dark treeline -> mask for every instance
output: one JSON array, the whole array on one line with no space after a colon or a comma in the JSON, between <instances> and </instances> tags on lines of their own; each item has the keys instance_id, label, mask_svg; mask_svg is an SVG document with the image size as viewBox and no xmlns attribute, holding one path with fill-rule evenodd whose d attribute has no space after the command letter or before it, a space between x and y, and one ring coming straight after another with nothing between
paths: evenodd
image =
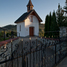
<instances>
[{"instance_id":1,"label":"dark treeline","mask_svg":"<svg viewBox=\"0 0 67 67\"><path fill-rule=\"evenodd\" d=\"M55 11L51 14L51 11L50 14L46 16L45 23L45 28L44 32L45 30L44 36L49 37L49 36L52 37L52 36L55 37L59 35L59 31L58 33L59 29L59 27L56 20L56 16Z\"/></svg>"},{"instance_id":2,"label":"dark treeline","mask_svg":"<svg viewBox=\"0 0 67 67\"><path fill-rule=\"evenodd\" d=\"M46 16L45 22L45 26L44 33L45 31L44 36L49 37L58 37L59 35L59 29L60 31L59 27L66 26L67 26L67 17L64 16L64 12L60 6L59 4L58 6L58 10L55 12L54 10L52 14L50 11L50 14Z\"/></svg>"}]
</instances>

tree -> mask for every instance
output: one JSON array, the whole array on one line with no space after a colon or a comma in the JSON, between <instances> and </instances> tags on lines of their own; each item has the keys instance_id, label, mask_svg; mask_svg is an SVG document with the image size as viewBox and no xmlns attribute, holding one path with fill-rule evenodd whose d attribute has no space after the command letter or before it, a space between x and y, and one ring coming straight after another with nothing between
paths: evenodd
<instances>
[{"instance_id":1,"label":"tree","mask_svg":"<svg viewBox=\"0 0 67 67\"><path fill-rule=\"evenodd\" d=\"M51 25L52 19L51 13L50 11L49 20L49 25ZM50 31L50 26L49 29Z\"/></svg>"},{"instance_id":2,"label":"tree","mask_svg":"<svg viewBox=\"0 0 67 67\"><path fill-rule=\"evenodd\" d=\"M52 34L50 35L55 37L59 35L59 31L58 33L59 29L58 24L57 24L55 11L54 11L52 15L52 17L51 21L52 19L50 29L51 33Z\"/></svg>"},{"instance_id":3,"label":"tree","mask_svg":"<svg viewBox=\"0 0 67 67\"><path fill-rule=\"evenodd\" d=\"M51 11L50 14L46 16L45 23L45 31L44 29L45 33L44 36L50 37L49 36L51 37L54 36L54 37L59 36L59 32L57 31L59 31L59 27L56 20L56 15L55 10L51 15Z\"/></svg>"},{"instance_id":4,"label":"tree","mask_svg":"<svg viewBox=\"0 0 67 67\"><path fill-rule=\"evenodd\" d=\"M58 9L56 13L57 17L57 22L59 27L64 26L64 15L63 17L64 13L64 12L60 6L60 3L58 6Z\"/></svg>"},{"instance_id":5,"label":"tree","mask_svg":"<svg viewBox=\"0 0 67 67\"><path fill-rule=\"evenodd\" d=\"M49 33L48 31L50 38L52 36L50 31L52 31L50 29L52 20L52 16L50 11L49 18Z\"/></svg>"},{"instance_id":6,"label":"tree","mask_svg":"<svg viewBox=\"0 0 67 67\"><path fill-rule=\"evenodd\" d=\"M47 14L45 21L45 31L44 29L45 33L44 36L48 36L47 30L48 32L50 28L49 23L49 16Z\"/></svg>"}]
</instances>

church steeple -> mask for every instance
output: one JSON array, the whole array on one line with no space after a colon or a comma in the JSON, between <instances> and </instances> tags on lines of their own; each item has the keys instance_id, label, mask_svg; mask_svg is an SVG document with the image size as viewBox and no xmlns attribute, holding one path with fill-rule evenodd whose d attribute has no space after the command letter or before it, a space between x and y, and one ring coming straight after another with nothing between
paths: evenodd
<instances>
[{"instance_id":1,"label":"church steeple","mask_svg":"<svg viewBox=\"0 0 67 67\"><path fill-rule=\"evenodd\" d=\"M32 0L29 0L27 7L27 10L28 12L33 9L34 6L33 5L31 1Z\"/></svg>"}]
</instances>

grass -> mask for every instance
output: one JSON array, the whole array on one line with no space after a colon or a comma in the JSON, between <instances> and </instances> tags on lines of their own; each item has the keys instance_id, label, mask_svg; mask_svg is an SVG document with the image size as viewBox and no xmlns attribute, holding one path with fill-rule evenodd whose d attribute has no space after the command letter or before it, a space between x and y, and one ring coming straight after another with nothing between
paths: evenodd
<instances>
[{"instance_id":1,"label":"grass","mask_svg":"<svg viewBox=\"0 0 67 67\"><path fill-rule=\"evenodd\" d=\"M0 37L0 41L4 41L4 38L2 37ZM5 40L8 40L10 38L5 38Z\"/></svg>"}]
</instances>

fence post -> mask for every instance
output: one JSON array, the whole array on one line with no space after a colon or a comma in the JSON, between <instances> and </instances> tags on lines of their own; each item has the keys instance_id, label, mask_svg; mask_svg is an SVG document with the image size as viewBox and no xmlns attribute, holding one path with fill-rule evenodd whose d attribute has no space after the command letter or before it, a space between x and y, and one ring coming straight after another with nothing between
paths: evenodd
<instances>
[{"instance_id":1,"label":"fence post","mask_svg":"<svg viewBox=\"0 0 67 67\"><path fill-rule=\"evenodd\" d=\"M7 61L5 64L5 67L7 67ZM7 59L7 55L5 58L5 62Z\"/></svg>"},{"instance_id":2,"label":"fence post","mask_svg":"<svg viewBox=\"0 0 67 67\"><path fill-rule=\"evenodd\" d=\"M39 48L39 67L40 67L40 46Z\"/></svg>"},{"instance_id":3,"label":"fence post","mask_svg":"<svg viewBox=\"0 0 67 67\"><path fill-rule=\"evenodd\" d=\"M22 40L22 67L23 67L23 38Z\"/></svg>"},{"instance_id":4,"label":"fence post","mask_svg":"<svg viewBox=\"0 0 67 67\"><path fill-rule=\"evenodd\" d=\"M45 64L44 62L45 67L46 67L47 63L47 54L46 53L47 49L46 51L47 47L47 42L45 45Z\"/></svg>"},{"instance_id":5,"label":"fence post","mask_svg":"<svg viewBox=\"0 0 67 67\"><path fill-rule=\"evenodd\" d=\"M34 50L33 52L33 67L34 67Z\"/></svg>"},{"instance_id":6,"label":"fence post","mask_svg":"<svg viewBox=\"0 0 67 67\"><path fill-rule=\"evenodd\" d=\"M56 43L55 45L55 65L56 63Z\"/></svg>"},{"instance_id":7,"label":"fence post","mask_svg":"<svg viewBox=\"0 0 67 67\"><path fill-rule=\"evenodd\" d=\"M37 63L37 36L36 39L36 52L35 50L36 54L36 65Z\"/></svg>"},{"instance_id":8,"label":"fence post","mask_svg":"<svg viewBox=\"0 0 67 67\"><path fill-rule=\"evenodd\" d=\"M11 40L11 55L12 63L12 67L13 67L13 56L12 51L13 51L12 47L13 43L12 45L12 38Z\"/></svg>"},{"instance_id":9,"label":"fence post","mask_svg":"<svg viewBox=\"0 0 67 67\"><path fill-rule=\"evenodd\" d=\"M18 64L18 52L17 55L17 67L19 67Z\"/></svg>"},{"instance_id":10,"label":"fence post","mask_svg":"<svg viewBox=\"0 0 67 67\"><path fill-rule=\"evenodd\" d=\"M30 67L31 67L31 38L29 38L30 40Z\"/></svg>"},{"instance_id":11,"label":"fence post","mask_svg":"<svg viewBox=\"0 0 67 67\"><path fill-rule=\"evenodd\" d=\"M43 59L42 48L42 42L41 44L41 57L42 61L41 59L42 63L42 67L43 67ZM41 38L42 40L42 37Z\"/></svg>"},{"instance_id":12,"label":"fence post","mask_svg":"<svg viewBox=\"0 0 67 67\"><path fill-rule=\"evenodd\" d=\"M59 49L60 53L59 56L60 60L59 61L61 60L61 47L60 36L59 38L60 50Z\"/></svg>"}]
</instances>

